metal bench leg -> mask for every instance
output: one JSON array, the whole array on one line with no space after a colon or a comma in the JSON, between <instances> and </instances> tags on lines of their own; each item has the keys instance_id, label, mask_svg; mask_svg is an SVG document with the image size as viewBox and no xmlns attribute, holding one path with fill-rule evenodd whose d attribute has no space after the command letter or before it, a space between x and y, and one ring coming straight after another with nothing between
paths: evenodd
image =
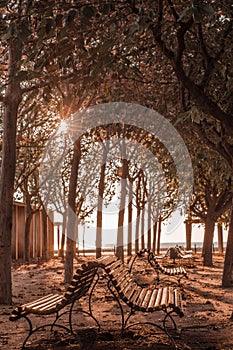
<instances>
[{"instance_id":1,"label":"metal bench leg","mask_svg":"<svg viewBox=\"0 0 233 350\"><path fill-rule=\"evenodd\" d=\"M100 325L98 321L93 314L92 309L91 301L92 297L95 287L97 284L99 280L99 275L97 272L96 276L97 276L95 283L94 283L90 293L88 302L89 306L89 313L90 317L92 317L96 323L98 327L98 332L100 329Z\"/></svg>"},{"instance_id":2,"label":"metal bench leg","mask_svg":"<svg viewBox=\"0 0 233 350\"><path fill-rule=\"evenodd\" d=\"M109 290L114 297L114 298L116 301L120 309L121 313L121 323L122 321L121 328L121 334L123 334L125 322L124 317L124 312L121 304L118 297L117 296L114 292L111 287L111 282L112 281L108 280L107 285Z\"/></svg>"},{"instance_id":3,"label":"metal bench leg","mask_svg":"<svg viewBox=\"0 0 233 350\"><path fill-rule=\"evenodd\" d=\"M99 276L97 273L97 278L92 287L91 290L89 297L88 303L89 307L89 311L84 311L86 310L79 309L79 311L84 313L91 317L96 323L99 331L100 329L100 325L98 321L93 314L91 304L91 300L93 293L95 287L98 282L99 278ZM69 324L72 334L74 334L73 330L72 319L72 314L75 302L77 301L75 300L74 300L71 305L69 312Z\"/></svg>"},{"instance_id":4,"label":"metal bench leg","mask_svg":"<svg viewBox=\"0 0 233 350\"><path fill-rule=\"evenodd\" d=\"M24 320L25 318L29 324L29 332L25 339L24 340L21 350L26 349L25 346L28 340L32 335L33 334L41 329L42 329L46 327L51 327L51 331L52 331L54 326L61 328L72 334L71 330L67 327L62 325L56 324L55 323L60 316L57 315L56 320L51 324L47 324L37 327L33 329L31 320L26 316L23 316Z\"/></svg>"},{"instance_id":5,"label":"metal bench leg","mask_svg":"<svg viewBox=\"0 0 233 350\"><path fill-rule=\"evenodd\" d=\"M132 307L126 319L124 324L123 331L128 327L126 327L128 322L128 321L131 316L135 314L135 311Z\"/></svg>"},{"instance_id":6,"label":"metal bench leg","mask_svg":"<svg viewBox=\"0 0 233 350\"><path fill-rule=\"evenodd\" d=\"M167 318L169 318L171 320L174 327L174 330L177 331L177 326L175 322L175 321L171 315L173 312L173 311L168 312L165 310L164 309L165 315L165 316L163 320L163 327L166 329L167 328L165 323L166 323Z\"/></svg>"}]
</instances>

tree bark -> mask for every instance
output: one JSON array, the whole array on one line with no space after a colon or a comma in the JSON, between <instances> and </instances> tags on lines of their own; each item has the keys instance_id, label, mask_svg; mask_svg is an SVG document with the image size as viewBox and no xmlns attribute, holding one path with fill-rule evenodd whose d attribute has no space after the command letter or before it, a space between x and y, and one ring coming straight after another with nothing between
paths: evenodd
<instances>
[{"instance_id":1,"label":"tree bark","mask_svg":"<svg viewBox=\"0 0 233 350\"><path fill-rule=\"evenodd\" d=\"M218 222L218 252L221 254L223 254L223 231L222 222Z\"/></svg>"},{"instance_id":2,"label":"tree bark","mask_svg":"<svg viewBox=\"0 0 233 350\"><path fill-rule=\"evenodd\" d=\"M146 234L148 234L147 241L147 248L150 249L151 249L151 203L149 198L148 205L148 231L147 229L148 233Z\"/></svg>"},{"instance_id":3,"label":"tree bark","mask_svg":"<svg viewBox=\"0 0 233 350\"><path fill-rule=\"evenodd\" d=\"M124 236L123 238L124 232L123 228L124 226L124 217L125 211L126 195L126 191L127 171L127 161L124 157L123 160L123 164L122 168L123 172L121 182L121 187L120 206L120 210L118 216L118 224L117 239L116 256L122 260L123 262L124 260ZM124 138L123 141L123 156L125 156L125 149Z\"/></svg>"},{"instance_id":4,"label":"tree bark","mask_svg":"<svg viewBox=\"0 0 233 350\"><path fill-rule=\"evenodd\" d=\"M224 126L226 130L227 134L232 135L233 125L233 121L230 114L228 114L220 108L218 104L205 94L203 89L199 86L194 83L191 79L187 77L183 69L180 64L173 64L173 67L178 79L182 84L189 92L192 99L198 106L201 111L209 115L211 115L217 120L221 122Z\"/></svg>"},{"instance_id":5,"label":"tree bark","mask_svg":"<svg viewBox=\"0 0 233 350\"><path fill-rule=\"evenodd\" d=\"M153 234L152 249L153 253L155 253L156 249L156 244L157 228L158 225L157 220L153 225Z\"/></svg>"},{"instance_id":6,"label":"tree bark","mask_svg":"<svg viewBox=\"0 0 233 350\"><path fill-rule=\"evenodd\" d=\"M126 185L128 173L128 163L126 157L126 149L125 140L123 137L121 147L122 167L121 185L120 204L120 208L118 216L118 226L117 237L116 256L119 258L123 261L124 261L124 229L123 231L124 225L125 206L126 202L126 193L127 193L126 189Z\"/></svg>"},{"instance_id":7,"label":"tree bark","mask_svg":"<svg viewBox=\"0 0 233 350\"><path fill-rule=\"evenodd\" d=\"M158 225L158 229L157 244L157 253L159 256L160 252L160 248L161 232L161 228L162 220L163 219L159 218Z\"/></svg>"},{"instance_id":8,"label":"tree bark","mask_svg":"<svg viewBox=\"0 0 233 350\"><path fill-rule=\"evenodd\" d=\"M137 208L136 224L135 233L135 252L138 252L139 250L139 236L140 220L140 216L141 210L139 205Z\"/></svg>"},{"instance_id":9,"label":"tree bark","mask_svg":"<svg viewBox=\"0 0 233 350\"><path fill-rule=\"evenodd\" d=\"M30 233L31 223L33 215L33 211L30 206L26 206L26 217L24 235L24 260L27 264L30 260Z\"/></svg>"},{"instance_id":10,"label":"tree bark","mask_svg":"<svg viewBox=\"0 0 233 350\"><path fill-rule=\"evenodd\" d=\"M204 266L210 266L210 268L213 264L212 258L213 246L214 230L216 219L212 208L210 207L207 212L207 216L205 220L205 227L204 238L202 254L203 256L203 260Z\"/></svg>"},{"instance_id":11,"label":"tree bark","mask_svg":"<svg viewBox=\"0 0 233 350\"><path fill-rule=\"evenodd\" d=\"M233 285L233 205L232 207L230 221L228 233L228 237L227 242L225 257L224 265L224 269L222 279L222 287L232 287Z\"/></svg>"},{"instance_id":12,"label":"tree bark","mask_svg":"<svg viewBox=\"0 0 233 350\"><path fill-rule=\"evenodd\" d=\"M61 239L60 247L58 248L60 248L58 252L58 256L62 258L64 258L64 252L65 240L66 234L67 218L67 214L66 210L63 214L62 226Z\"/></svg>"},{"instance_id":13,"label":"tree bark","mask_svg":"<svg viewBox=\"0 0 233 350\"><path fill-rule=\"evenodd\" d=\"M109 147L109 143L110 142L106 141L106 146L102 145L103 147L102 164L101 168L99 185L98 190L99 188L98 194L97 213L97 217L96 238L96 258L97 258L101 257L102 253L102 219L103 203L103 199L105 184L105 176L106 164Z\"/></svg>"},{"instance_id":14,"label":"tree bark","mask_svg":"<svg viewBox=\"0 0 233 350\"><path fill-rule=\"evenodd\" d=\"M14 40L9 45L9 82L6 91L4 102L3 127L3 135L2 158L0 177L0 260L0 273L1 277L0 282L0 304L10 304L12 300L11 260L11 240L12 218L14 183L16 160L16 131L18 108L22 98L20 83L14 80L19 68L19 62L22 56L22 48L20 40Z\"/></svg>"},{"instance_id":15,"label":"tree bark","mask_svg":"<svg viewBox=\"0 0 233 350\"><path fill-rule=\"evenodd\" d=\"M144 209L142 209L141 222L141 248L142 250L145 249L145 213Z\"/></svg>"},{"instance_id":16,"label":"tree bark","mask_svg":"<svg viewBox=\"0 0 233 350\"><path fill-rule=\"evenodd\" d=\"M186 227L186 248L187 250L191 250L191 245L192 229L192 224L191 222L187 222L185 223Z\"/></svg>"},{"instance_id":17,"label":"tree bark","mask_svg":"<svg viewBox=\"0 0 233 350\"><path fill-rule=\"evenodd\" d=\"M68 203L69 204L68 211L67 235L66 253L65 262L65 268L64 283L70 283L72 279L73 275L73 269L74 249L76 242L76 227L77 223L76 210L76 194L77 182L78 170L81 157L81 151L80 138L74 143L74 151L72 161L71 172L69 184Z\"/></svg>"},{"instance_id":18,"label":"tree bark","mask_svg":"<svg viewBox=\"0 0 233 350\"><path fill-rule=\"evenodd\" d=\"M42 256L43 260L47 261L49 258L48 240L48 229L47 214L46 210L42 204L42 223L43 231L42 229L43 235L43 243Z\"/></svg>"},{"instance_id":19,"label":"tree bark","mask_svg":"<svg viewBox=\"0 0 233 350\"><path fill-rule=\"evenodd\" d=\"M128 213L128 235L127 252L128 256L131 256L132 254L132 222L133 206L132 202L133 198L133 183L131 182L129 182L129 196Z\"/></svg>"}]
</instances>

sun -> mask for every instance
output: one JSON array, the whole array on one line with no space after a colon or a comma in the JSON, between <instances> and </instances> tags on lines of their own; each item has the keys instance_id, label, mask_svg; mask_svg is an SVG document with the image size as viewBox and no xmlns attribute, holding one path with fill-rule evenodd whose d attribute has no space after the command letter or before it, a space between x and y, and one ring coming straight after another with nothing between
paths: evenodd
<instances>
[{"instance_id":1,"label":"sun","mask_svg":"<svg viewBox=\"0 0 233 350\"><path fill-rule=\"evenodd\" d=\"M68 128L68 123L64 120L63 119L60 123L60 124L58 128L58 134L65 133L67 132Z\"/></svg>"}]
</instances>

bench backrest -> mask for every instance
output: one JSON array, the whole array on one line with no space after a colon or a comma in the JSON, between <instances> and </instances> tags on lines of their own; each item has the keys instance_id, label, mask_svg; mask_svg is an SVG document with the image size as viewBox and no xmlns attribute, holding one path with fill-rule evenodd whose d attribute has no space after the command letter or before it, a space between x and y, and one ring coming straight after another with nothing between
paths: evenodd
<instances>
[{"instance_id":1,"label":"bench backrest","mask_svg":"<svg viewBox=\"0 0 233 350\"><path fill-rule=\"evenodd\" d=\"M103 268L106 272L109 277L110 281L117 291L121 299L132 308L136 310L147 311L161 310L167 307L171 307L175 312L181 316L183 316L182 301L182 297L179 291L173 288L169 287L155 288L157 289L149 288L144 288L137 284L130 273L129 269L123 264L121 260L116 257L108 258L99 262L99 266Z\"/></svg>"},{"instance_id":2,"label":"bench backrest","mask_svg":"<svg viewBox=\"0 0 233 350\"><path fill-rule=\"evenodd\" d=\"M70 302L74 300L74 299L78 299L85 295L91 287L92 283L97 271L98 265L96 261L92 261L81 265L81 267L77 269L69 286L67 290L64 295L64 302Z\"/></svg>"},{"instance_id":3,"label":"bench backrest","mask_svg":"<svg viewBox=\"0 0 233 350\"><path fill-rule=\"evenodd\" d=\"M133 266L133 265L137 257L142 257L147 254L147 259L152 268L156 271L157 275L160 272L167 275L172 276L182 275L188 278L186 270L182 267L181 266L175 267L166 267L161 264L157 259L152 250L146 248L139 251L134 255L131 258L129 264L129 270L131 273Z\"/></svg>"}]
</instances>

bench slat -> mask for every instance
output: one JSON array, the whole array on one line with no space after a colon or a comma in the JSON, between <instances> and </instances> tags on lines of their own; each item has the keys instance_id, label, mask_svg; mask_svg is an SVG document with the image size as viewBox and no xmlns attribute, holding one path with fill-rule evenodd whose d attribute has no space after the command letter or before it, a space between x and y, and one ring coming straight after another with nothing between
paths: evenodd
<instances>
[{"instance_id":1,"label":"bench slat","mask_svg":"<svg viewBox=\"0 0 233 350\"><path fill-rule=\"evenodd\" d=\"M127 303L129 302L129 300L126 293L130 288L130 290L135 289L135 285L133 281L131 280L129 280L127 284L126 282L123 287L118 291L120 292L118 292L123 301Z\"/></svg>"},{"instance_id":2,"label":"bench slat","mask_svg":"<svg viewBox=\"0 0 233 350\"><path fill-rule=\"evenodd\" d=\"M115 287L118 291L124 294L124 291L127 285L132 282L132 278L125 278L129 276L126 275L124 279L121 280Z\"/></svg>"},{"instance_id":3,"label":"bench slat","mask_svg":"<svg viewBox=\"0 0 233 350\"><path fill-rule=\"evenodd\" d=\"M165 287L164 286L162 295L161 300L161 306L168 306L168 289L169 288Z\"/></svg>"},{"instance_id":4,"label":"bench slat","mask_svg":"<svg viewBox=\"0 0 233 350\"><path fill-rule=\"evenodd\" d=\"M176 288L174 291L174 295L175 309L177 313L183 314L183 308L181 295Z\"/></svg>"},{"instance_id":5,"label":"bench slat","mask_svg":"<svg viewBox=\"0 0 233 350\"><path fill-rule=\"evenodd\" d=\"M77 290L83 289L82 288L87 286L90 287L92 283L93 279L93 277L89 278L91 279L78 283L76 286L72 286L70 285L67 290L67 291L73 293Z\"/></svg>"},{"instance_id":6,"label":"bench slat","mask_svg":"<svg viewBox=\"0 0 233 350\"><path fill-rule=\"evenodd\" d=\"M78 279L83 278L86 276L91 275L89 274L94 274L96 270L96 268L92 268L88 270L76 269L76 271L72 279L74 280Z\"/></svg>"},{"instance_id":7,"label":"bench slat","mask_svg":"<svg viewBox=\"0 0 233 350\"><path fill-rule=\"evenodd\" d=\"M114 279L114 276L110 275L110 277L112 281L115 286L118 286L121 282L122 281L126 278L129 278L130 276L127 270L123 269L121 273L122 274L117 275Z\"/></svg>"},{"instance_id":8,"label":"bench slat","mask_svg":"<svg viewBox=\"0 0 233 350\"><path fill-rule=\"evenodd\" d=\"M129 284L125 289L125 293L124 293L127 300L129 300L132 296L135 291L136 291L135 286L135 284L133 283Z\"/></svg>"},{"instance_id":9,"label":"bench slat","mask_svg":"<svg viewBox=\"0 0 233 350\"><path fill-rule=\"evenodd\" d=\"M150 299L152 292L152 290L150 289L148 289L143 301L141 305L141 306L143 309L147 309Z\"/></svg>"},{"instance_id":10,"label":"bench slat","mask_svg":"<svg viewBox=\"0 0 233 350\"><path fill-rule=\"evenodd\" d=\"M151 295L151 296L148 306L148 310L153 310L155 302L158 292L158 290L156 289L154 289Z\"/></svg>"},{"instance_id":11,"label":"bench slat","mask_svg":"<svg viewBox=\"0 0 233 350\"><path fill-rule=\"evenodd\" d=\"M143 288L141 291L141 292L137 300L136 304L137 308L140 308L143 302L143 301L148 289L147 288Z\"/></svg>"},{"instance_id":12,"label":"bench slat","mask_svg":"<svg viewBox=\"0 0 233 350\"><path fill-rule=\"evenodd\" d=\"M169 291L168 304L173 307L175 305L174 296L174 288L173 290L170 286L169 289Z\"/></svg>"},{"instance_id":13,"label":"bench slat","mask_svg":"<svg viewBox=\"0 0 233 350\"><path fill-rule=\"evenodd\" d=\"M20 306L20 308L23 308L21 309L28 307L33 307L33 306L38 304L42 301L47 300L53 297L54 294L51 294L47 295L41 298L37 299L32 302L27 303Z\"/></svg>"},{"instance_id":14,"label":"bench slat","mask_svg":"<svg viewBox=\"0 0 233 350\"><path fill-rule=\"evenodd\" d=\"M40 303L35 306L29 307L26 308L32 310L37 310L42 309L42 308L52 304L58 300L60 299L60 295L56 294L52 296L54 297L52 298L51 298L48 300Z\"/></svg>"},{"instance_id":15,"label":"bench slat","mask_svg":"<svg viewBox=\"0 0 233 350\"><path fill-rule=\"evenodd\" d=\"M60 304L64 297L63 296L59 296L55 299L53 299L55 300L47 305L43 305L45 306L39 308L38 311L41 312L47 311L53 309L55 306L55 308Z\"/></svg>"},{"instance_id":16,"label":"bench slat","mask_svg":"<svg viewBox=\"0 0 233 350\"><path fill-rule=\"evenodd\" d=\"M160 308L160 304L163 290L163 288L159 288L158 291L158 293L155 301L154 308L157 309L155 308Z\"/></svg>"},{"instance_id":17,"label":"bench slat","mask_svg":"<svg viewBox=\"0 0 233 350\"><path fill-rule=\"evenodd\" d=\"M84 288L79 290L78 290L74 292L69 292L69 291L65 293L64 298L68 301L66 302L70 302L75 299L79 299L83 296L84 296L86 292L89 288L88 289Z\"/></svg>"},{"instance_id":18,"label":"bench slat","mask_svg":"<svg viewBox=\"0 0 233 350\"><path fill-rule=\"evenodd\" d=\"M102 257L97 260L98 261L98 265L104 268L106 268L111 264L118 260L118 258L114 255L115 256L110 256Z\"/></svg>"},{"instance_id":19,"label":"bench slat","mask_svg":"<svg viewBox=\"0 0 233 350\"><path fill-rule=\"evenodd\" d=\"M112 273L123 264L122 263L120 260L116 260L118 261L115 261L107 267L107 272L108 270L111 274Z\"/></svg>"},{"instance_id":20,"label":"bench slat","mask_svg":"<svg viewBox=\"0 0 233 350\"><path fill-rule=\"evenodd\" d=\"M137 286L134 293L131 297L129 301L129 305L132 307L133 307L134 303L135 305L141 292L142 288L141 286Z\"/></svg>"},{"instance_id":21,"label":"bench slat","mask_svg":"<svg viewBox=\"0 0 233 350\"><path fill-rule=\"evenodd\" d=\"M155 257L154 253L149 249L144 249L140 251L137 254L138 257L142 257L146 252L147 254L147 259L150 265L154 268L157 273L158 276L160 271L161 272L169 276L178 276L182 275L188 278L186 271L183 267L166 267L160 264L161 263L157 261L158 257ZM180 284L180 278L179 280L179 286Z\"/></svg>"},{"instance_id":22,"label":"bench slat","mask_svg":"<svg viewBox=\"0 0 233 350\"><path fill-rule=\"evenodd\" d=\"M121 265L113 271L111 273L112 277L115 278L120 275L124 270L125 272L125 267L122 265Z\"/></svg>"}]
</instances>

